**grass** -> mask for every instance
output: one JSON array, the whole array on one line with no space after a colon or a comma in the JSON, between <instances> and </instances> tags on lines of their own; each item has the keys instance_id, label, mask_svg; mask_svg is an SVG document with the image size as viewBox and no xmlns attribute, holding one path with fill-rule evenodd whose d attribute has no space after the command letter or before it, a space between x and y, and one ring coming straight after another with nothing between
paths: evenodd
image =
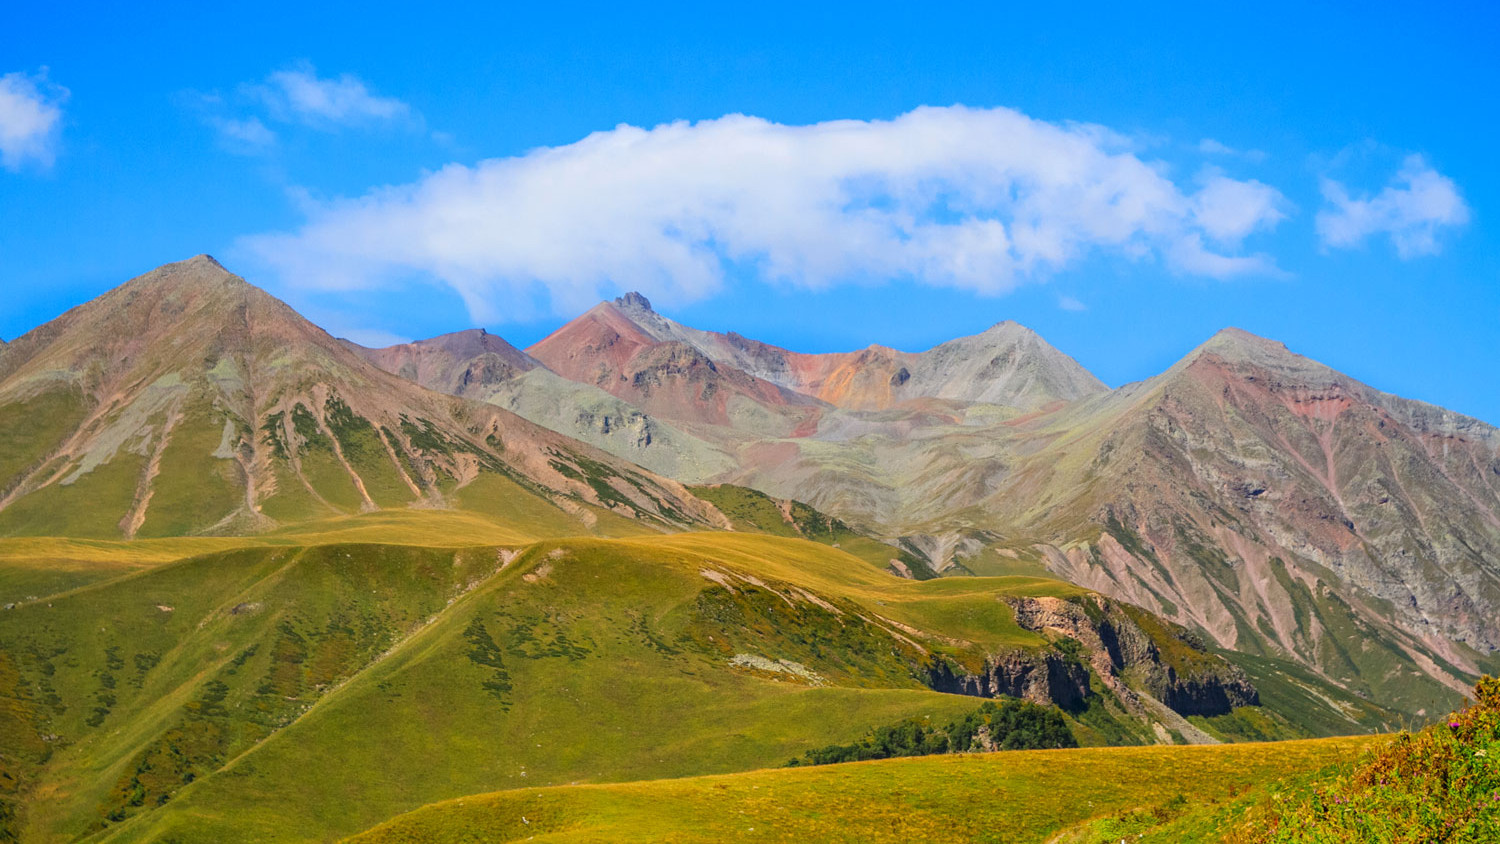
<instances>
[{"instance_id":1,"label":"grass","mask_svg":"<svg viewBox=\"0 0 1500 844\"><path fill-rule=\"evenodd\" d=\"M730 484L715 484L688 487L694 495L713 504L728 517L736 530L793 538L802 538L839 548L884 570L899 561L916 579L929 579L936 576L924 560L906 551L858 532L840 520L822 513L811 506L798 501L782 502L756 490Z\"/></svg>"},{"instance_id":2,"label":"grass","mask_svg":"<svg viewBox=\"0 0 1500 844\"><path fill-rule=\"evenodd\" d=\"M1130 808L1163 804L1182 794L1199 799L1224 798L1266 780L1316 768L1352 757L1371 742L1366 737L1253 745L1205 747L1095 748L896 759L654 782L517 790L462 798L418 810L351 839L359 844L402 844L477 841L613 842L806 841L891 842L1040 842L1068 824Z\"/></svg>"},{"instance_id":3,"label":"grass","mask_svg":"<svg viewBox=\"0 0 1500 844\"><path fill-rule=\"evenodd\" d=\"M224 422L199 413L193 413L176 425L161 458L158 477L172 478L173 482L155 486L139 535L159 537L188 535L211 527L227 516L244 502L244 485L238 464L231 459L213 457L223 438Z\"/></svg>"},{"instance_id":4,"label":"grass","mask_svg":"<svg viewBox=\"0 0 1500 844\"><path fill-rule=\"evenodd\" d=\"M1480 679L1473 704L1414 734L1405 732L1368 741L1363 754L1320 769L1272 779L1231 800L1182 802L1122 813L1081 825L1058 844L1112 844L1123 837L1145 844L1185 841L1224 841L1233 844L1298 844L1334 841L1375 841L1396 844L1439 842L1470 844L1500 840L1500 683L1492 678Z\"/></svg>"},{"instance_id":5,"label":"grass","mask_svg":"<svg viewBox=\"0 0 1500 844\"><path fill-rule=\"evenodd\" d=\"M868 726L910 716L948 719L973 708L973 701L917 689L819 687L734 669L718 656L683 648L673 628L692 624L689 599L709 583L698 572L703 559L665 553L633 554L608 541L544 543L467 597L386 659L220 772L184 788L165 808L118 826L106 840L222 840L241 836L283 841L307 834L350 833L425 802L503 786L672 776L773 765L830 740L852 740ZM321 760L335 759L354 776L331 776Z\"/></svg>"},{"instance_id":6,"label":"grass","mask_svg":"<svg viewBox=\"0 0 1500 844\"><path fill-rule=\"evenodd\" d=\"M247 539L187 538L119 542L20 538L0 541L0 581L43 560L72 560L80 584L0 614L0 651L11 663L0 699L15 702L7 730L19 737L54 736L40 752L13 762L20 826L28 839L108 841L324 840L356 832L428 803L500 789L682 777L772 767L817 747L854 741L873 728L913 718L944 724L973 711L975 699L930 691L911 673L918 639L935 651L981 656L992 649L1044 646L1043 638L1016 626L1006 596L1085 594L1071 585L1035 576L910 581L828 545L761 534L703 533L535 541L530 531L555 526L537 516L501 521L469 511L392 510L326 519ZM1137 738L1101 708L1067 722L1082 742ZM805 673L766 668L797 662Z\"/></svg>"},{"instance_id":7,"label":"grass","mask_svg":"<svg viewBox=\"0 0 1500 844\"><path fill-rule=\"evenodd\" d=\"M146 465L145 457L122 450L110 462L80 476L69 485L58 482L19 498L0 513L0 536L60 536L90 538L119 538L122 534L120 523L133 504L139 479Z\"/></svg>"}]
</instances>

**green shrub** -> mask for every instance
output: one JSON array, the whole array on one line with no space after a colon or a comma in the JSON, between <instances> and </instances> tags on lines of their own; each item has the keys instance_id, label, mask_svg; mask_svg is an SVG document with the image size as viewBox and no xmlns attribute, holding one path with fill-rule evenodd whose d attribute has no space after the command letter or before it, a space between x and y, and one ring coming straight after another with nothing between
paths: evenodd
<instances>
[{"instance_id":1,"label":"green shrub","mask_svg":"<svg viewBox=\"0 0 1500 844\"><path fill-rule=\"evenodd\" d=\"M833 745L809 751L802 758L789 761L788 766L817 765L900 757L934 755L953 752L974 752L1077 747L1077 743L1058 708L1012 699L986 702L973 712L941 729L914 719L875 729L855 743L847 745Z\"/></svg>"},{"instance_id":2,"label":"green shrub","mask_svg":"<svg viewBox=\"0 0 1500 844\"><path fill-rule=\"evenodd\" d=\"M1418 842L1500 842L1500 680L1486 676L1477 683L1473 705L1416 734L1404 732L1354 766L1343 769L1304 788L1275 793L1250 809L1248 818L1227 840L1243 844L1341 841Z\"/></svg>"}]
</instances>

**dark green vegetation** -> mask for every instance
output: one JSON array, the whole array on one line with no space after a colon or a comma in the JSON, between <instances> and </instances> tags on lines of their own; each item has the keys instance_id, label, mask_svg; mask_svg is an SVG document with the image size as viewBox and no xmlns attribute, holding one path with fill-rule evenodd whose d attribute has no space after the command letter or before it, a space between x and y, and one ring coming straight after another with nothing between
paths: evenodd
<instances>
[{"instance_id":1,"label":"dark green vegetation","mask_svg":"<svg viewBox=\"0 0 1500 844\"><path fill-rule=\"evenodd\" d=\"M950 753L1069 748L1079 746L1061 712L1055 708L1016 700L988 701L969 714L940 728L922 721L909 720L876 729L852 744L830 746L809 751L787 766L833 764L845 762Z\"/></svg>"}]
</instances>

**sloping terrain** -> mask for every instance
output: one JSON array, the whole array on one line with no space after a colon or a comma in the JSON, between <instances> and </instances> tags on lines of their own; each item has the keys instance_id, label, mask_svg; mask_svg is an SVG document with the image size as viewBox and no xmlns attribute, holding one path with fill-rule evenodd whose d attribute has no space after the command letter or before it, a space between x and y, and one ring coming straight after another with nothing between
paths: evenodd
<instances>
[{"instance_id":1,"label":"sloping terrain","mask_svg":"<svg viewBox=\"0 0 1500 844\"><path fill-rule=\"evenodd\" d=\"M602 303L526 350L554 372L578 383L591 384L652 414L685 425L712 426L765 436L786 436L818 415L819 402L714 360L693 345L676 339L661 339L649 333L623 310L623 303Z\"/></svg>"},{"instance_id":2,"label":"sloping terrain","mask_svg":"<svg viewBox=\"0 0 1500 844\"><path fill-rule=\"evenodd\" d=\"M155 270L11 342L0 365L0 535L138 537L257 531L303 520L389 508L458 506L491 511L530 510L540 518L562 517L587 532L605 513L663 526L717 523L718 517L679 486L499 409L431 392L374 367L276 300L202 256Z\"/></svg>"},{"instance_id":3,"label":"sloping terrain","mask_svg":"<svg viewBox=\"0 0 1500 844\"><path fill-rule=\"evenodd\" d=\"M1500 432L1476 420L1378 392L1268 340L1226 330L1160 377L1069 407L1029 428L1026 436L1048 445L1017 465L973 521L1032 536L1052 572L1203 630L1218 643L1241 651L1289 656L1374 698L1415 713L1442 712L1491 664L1500 639Z\"/></svg>"},{"instance_id":4,"label":"sloping terrain","mask_svg":"<svg viewBox=\"0 0 1500 844\"><path fill-rule=\"evenodd\" d=\"M695 775L778 765L812 748L854 739L873 727L914 716L946 720L973 710L977 698L1005 694L1061 707L1082 744L1213 741L1259 723L1280 737L1323 733L1273 696L1262 700L1243 674L1181 630L1058 581L1030 578L905 580L828 546L800 539L722 532L607 540L546 541L527 546L253 543L172 562L139 561L141 569L0 611L0 717L13 828L25 840L306 840L348 835L429 802L503 788ZM1343 720L1344 732L1375 728L1391 716L1370 708L1365 721Z\"/></svg>"},{"instance_id":5,"label":"sloping terrain","mask_svg":"<svg viewBox=\"0 0 1500 844\"><path fill-rule=\"evenodd\" d=\"M433 390L496 405L543 426L592 445L658 473L685 482L695 482L732 472L737 463L726 448L654 417L642 409L597 387L563 378L494 335L474 330L381 349L367 349L348 342L348 348L385 370Z\"/></svg>"},{"instance_id":6,"label":"sloping terrain","mask_svg":"<svg viewBox=\"0 0 1500 844\"><path fill-rule=\"evenodd\" d=\"M712 777L610 785L517 790L469 797L424 808L351 839L359 844L441 844L468 840L568 842L713 842L731 840L851 842L1044 842L1061 828L1087 818L1185 799L1208 802L1223 799L1269 779L1311 770L1351 758L1373 740L1358 738L1205 748L1169 747L1033 751L864 762L810 769L800 768Z\"/></svg>"},{"instance_id":7,"label":"sloping terrain","mask_svg":"<svg viewBox=\"0 0 1500 844\"><path fill-rule=\"evenodd\" d=\"M1370 742L1361 757L1299 776L1293 775L1258 784L1240 796L1227 801L1186 801L1144 809L1138 808L1078 825L1056 839L1058 844L1111 844L1122 839L1152 844L1174 844L1181 841L1224 841L1230 844L1283 844L1337 841L1428 842L1486 842L1500 839L1500 766L1493 761L1500 753L1500 681L1487 676L1475 687L1470 704L1417 733L1402 733Z\"/></svg>"},{"instance_id":8,"label":"sloping terrain","mask_svg":"<svg viewBox=\"0 0 1500 844\"><path fill-rule=\"evenodd\" d=\"M485 390L487 386L519 376L542 365L501 338L482 329L472 329L422 341L374 350L348 344L357 352L384 370L437 391L482 401L488 398Z\"/></svg>"},{"instance_id":9,"label":"sloping terrain","mask_svg":"<svg viewBox=\"0 0 1500 844\"><path fill-rule=\"evenodd\" d=\"M638 411L643 424L685 427L702 455L678 477L751 487L778 499L802 501L921 559L923 568L942 574L1049 572L1203 631L1217 645L1255 656L1291 660L1375 700L1420 717L1450 707L1480 672L1496 664L1500 610L1500 432L1482 422L1377 391L1262 338L1227 329L1159 377L1111 391L1031 332L1010 322L916 355L877 347L843 355L801 355L737 336L690 329L654 312L644 298L633 294L596 308L535 347L565 376L592 384L655 384L616 367L648 350L677 349L720 375L758 379L817 403L794 430L762 401L748 424L730 417L702 426L703 412L666 401ZM572 413L566 400L531 418L566 431ZM648 401L632 387L615 391L633 409Z\"/></svg>"}]
</instances>

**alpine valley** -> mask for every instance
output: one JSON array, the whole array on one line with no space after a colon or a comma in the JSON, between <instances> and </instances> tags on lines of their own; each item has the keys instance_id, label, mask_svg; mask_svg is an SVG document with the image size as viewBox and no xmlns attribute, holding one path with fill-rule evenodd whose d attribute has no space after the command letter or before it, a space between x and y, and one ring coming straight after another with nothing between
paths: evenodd
<instances>
[{"instance_id":1,"label":"alpine valley","mask_svg":"<svg viewBox=\"0 0 1500 844\"><path fill-rule=\"evenodd\" d=\"M1472 418L1378 391L1264 338L1225 328L1157 377L1112 389L1028 328L1009 321L918 353L880 347L810 355L677 323L635 293L598 305L524 351L481 329L375 350L333 337L204 255L149 272L0 347L0 842L929 840L1112 841L1157 830L1164 840L1262 840L1236 825L1330 764L1345 772L1387 732L1435 722L1500 665L1500 431Z\"/></svg>"}]
</instances>

